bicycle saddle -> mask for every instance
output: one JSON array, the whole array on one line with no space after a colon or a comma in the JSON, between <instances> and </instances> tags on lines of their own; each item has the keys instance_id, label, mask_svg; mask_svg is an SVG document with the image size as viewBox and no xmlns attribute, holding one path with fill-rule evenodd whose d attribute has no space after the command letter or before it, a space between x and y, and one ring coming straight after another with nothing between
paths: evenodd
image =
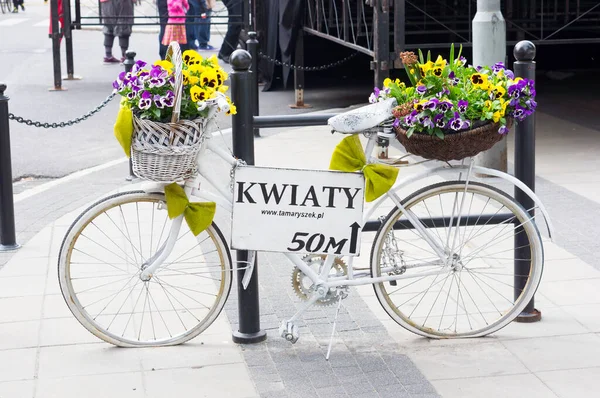
<instances>
[{"instance_id":1,"label":"bicycle saddle","mask_svg":"<svg viewBox=\"0 0 600 398\"><path fill-rule=\"evenodd\" d=\"M392 117L392 110L397 104L396 99L392 98L372 104L347 112L340 114L328 119L328 125L336 132L347 134L355 134L368 129L374 128L386 120Z\"/></svg>"}]
</instances>

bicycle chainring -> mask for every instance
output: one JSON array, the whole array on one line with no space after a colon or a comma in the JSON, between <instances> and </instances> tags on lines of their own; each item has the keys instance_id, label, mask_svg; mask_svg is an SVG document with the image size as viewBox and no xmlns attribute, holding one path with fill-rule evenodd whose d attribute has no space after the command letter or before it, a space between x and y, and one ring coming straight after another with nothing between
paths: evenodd
<instances>
[{"instance_id":1,"label":"bicycle chainring","mask_svg":"<svg viewBox=\"0 0 600 398\"><path fill-rule=\"evenodd\" d=\"M297 296L304 301L308 300L312 294L314 289L314 284L312 280L297 267L295 267L293 271L291 280L293 289ZM312 268L315 272L320 273L326 257L326 255L310 254L302 258L303 261ZM341 258L336 257L330 272L330 276L344 276L347 272L347 266ZM327 306L334 304L337 300L335 288L331 288L327 293L325 298L319 299L314 305Z\"/></svg>"}]
</instances>

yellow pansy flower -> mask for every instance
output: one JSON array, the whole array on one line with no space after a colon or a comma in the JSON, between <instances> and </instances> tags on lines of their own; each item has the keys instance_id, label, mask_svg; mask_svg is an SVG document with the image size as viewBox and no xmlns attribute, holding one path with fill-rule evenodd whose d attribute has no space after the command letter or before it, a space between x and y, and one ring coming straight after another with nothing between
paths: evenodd
<instances>
[{"instance_id":1,"label":"yellow pansy flower","mask_svg":"<svg viewBox=\"0 0 600 398\"><path fill-rule=\"evenodd\" d=\"M493 113L493 121L496 123L500 120L501 116L500 111L497 111Z\"/></svg>"},{"instance_id":2,"label":"yellow pansy flower","mask_svg":"<svg viewBox=\"0 0 600 398\"><path fill-rule=\"evenodd\" d=\"M425 100L425 99L418 102L413 105L414 109L418 111L419 112L423 111L424 104L428 102L428 100Z\"/></svg>"},{"instance_id":3,"label":"yellow pansy flower","mask_svg":"<svg viewBox=\"0 0 600 398\"><path fill-rule=\"evenodd\" d=\"M215 71L217 78L217 82L219 86L223 84L227 79L228 78L228 74L221 68L216 68Z\"/></svg>"},{"instance_id":4,"label":"yellow pansy flower","mask_svg":"<svg viewBox=\"0 0 600 398\"><path fill-rule=\"evenodd\" d=\"M206 68L207 67L201 64L196 64L188 66L188 69L190 72L197 73L199 76Z\"/></svg>"},{"instance_id":5,"label":"yellow pansy flower","mask_svg":"<svg viewBox=\"0 0 600 398\"><path fill-rule=\"evenodd\" d=\"M509 101L506 101L502 99L500 99L501 105L502 107L501 112L501 116L505 116L507 106L509 105Z\"/></svg>"},{"instance_id":6,"label":"yellow pansy flower","mask_svg":"<svg viewBox=\"0 0 600 398\"><path fill-rule=\"evenodd\" d=\"M389 78L385 78L387 79L384 79L383 84L384 87L388 88L392 82L393 81Z\"/></svg>"},{"instance_id":7,"label":"yellow pansy flower","mask_svg":"<svg viewBox=\"0 0 600 398\"><path fill-rule=\"evenodd\" d=\"M226 112L227 115L233 115L237 114L237 109L235 105L234 105L229 97L226 97L226 99L229 105L229 111Z\"/></svg>"},{"instance_id":8,"label":"yellow pansy flower","mask_svg":"<svg viewBox=\"0 0 600 398\"><path fill-rule=\"evenodd\" d=\"M229 88L229 86L223 85L222 85L218 87L218 91L222 93L226 93Z\"/></svg>"},{"instance_id":9,"label":"yellow pansy flower","mask_svg":"<svg viewBox=\"0 0 600 398\"><path fill-rule=\"evenodd\" d=\"M441 77L443 73L443 67L439 66L434 66L434 68L432 70L434 75L438 77Z\"/></svg>"},{"instance_id":10,"label":"yellow pansy flower","mask_svg":"<svg viewBox=\"0 0 600 398\"><path fill-rule=\"evenodd\" d=\"M218 59L216 55L217 54L213 54L212 56L205 60L211 65L209 66L212 66L218 65Z\"/></svg>"},{"instance_id":11,"label":"yellow pansy flower","mask_svg":"<svg viewBox=\"0 0 600 398\"><path fill-rule=\"evenodd\" d=\"M430 61L429 61L425 64L419 64L419 68L421 75L421 76L425 76L427 72L433 68L434 67L434 63Z\"/></svg>"},{"instance_id":12,"label":"yellow pansy flower","mask_svg":"<svg viewBox=\"0 0 600 398\"><path fill-rule=\"evenodd\" d=\"M195 51L193 50L187 50L183 52L182 57L185 64L189 66L192 65L201 63L203 59L201 55Z\"/></svg>"},{"instance_id":13,"label":"yellow pansy flower","mask_svg":"<svg viewBox=\"0 0 600 398\"><path fill-rule=\"evenodd\" d=\"M217 74L215 70L211 68L207 68L202 72L201 76L201 80L200 84L203 86L207 87L216 88L218 85L218 79Z\"/></svg>"},{"instance_id":14,"label":"yellow pansy flower","mask_svg":"<svg viewBox=\"0 0 600 398\"><path fill-rule=\"evenodd\" d=\"M159 60L154 63L154 65L159 66L171 73L174 66L170 61L164 60Z\"/></svg>"},{"instance_id":15,"label":"yellow pansy flower","mask_svg":"<svg viewBox=\"0 0 600 398\"><path fill-rule=\"evenodd\" d=\"M209 89L205 89L198 86L193 86L190 90L190 96L192 100L192 101L197 102L205 101L211 98L212 95L214 90Z\"/></svg>"},{"instance_id":16,"label":"yellow pansy flower","mask_svg":"<svg viewBox=\"0 0 600 398\"><path fill-rule=\"evenodd\" d=\"M506 94L506 90L502 86L498 85L494 85L496 86L490 86L488 90L490 95L491 100L501 98Z\"/></svg>"},{"instance_id":17,"label":"yellow pansy flower","mask_svg":"<svg viewBox=\"0 0 600 398\"><path fill-rule=\"evenodd\" d=\"M484 103L484 107L489 110L491 110L492 106L492 101L488 100L487 99Z\"/></svg>"},{"instance_id":18,"label":"yellow pansy flower","mask_svg":"<svg viewBox=\"0 0 600 398\"><path fill-rule=\"evenodd\" d=\"M476 73L472 75L471 74L470 79L471 81L474 86L487 89L488 85L488 76L484 74L478 73Z\"/></svg>"},{"instance_id":19,"label":"yellow pansy flower","mask_svg":"<svg viewBox=\"0 0 600 398\"><path fill-rule=\"evenodd\" d=\"M189 85L190 83L190 75L188 71L186 70L182 70L183 82L184 85Z\"/></svg>"},{"instance_id":20,"label":"yellow pansy flower","mask_svg":"<svg viewBox=\"0 0 600 398\"><path fill-rule=\"evenodd\" d=\"M445 68L447 61L440 56L442 55L438 55L438 56L435 62L435 66L443 68Z\"/></svg>"}]
</instances>

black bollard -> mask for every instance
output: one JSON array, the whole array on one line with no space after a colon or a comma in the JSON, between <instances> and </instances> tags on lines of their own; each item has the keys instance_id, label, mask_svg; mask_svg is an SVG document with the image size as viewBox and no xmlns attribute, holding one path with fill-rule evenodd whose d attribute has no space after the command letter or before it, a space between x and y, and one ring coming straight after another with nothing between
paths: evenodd
<instances>
[{"instance_id":1,"label":"black bollard","mask_svg":"<svg viewBox=\"0 0 600 398\"><path fill-rule=\"evenodd\" d=\"M4 83L0 83L0 252L15 250L20 247L16 242L12 177L11 157L8 104L9 98L4 94L7 87Z\"/></svg>"},{"instance_id":2,"label":"black bollard","mask_svg":"<svg viewBox=\"0 0 600 398\"><path fill-rule=\"evenodd\" d=\"M258 70L259 59L258 54L258 49L259 43L257 39L257 32L249 32L248 35L249 38L246 42L248 50L252 58L251 68L252 82L252 92L253 116L259 116L259 101L258 78L259 71ZM255 137L260 137L260 130L257 128L253 128L253 133Z\"/></svg>"},{"instance_id":3,"label":"black bollard","mask_svg":"<svg viewBox=\"0 0 600 398\"><path fill-rule=\"evenodd\" d=\"M61 36L59 28L58 0L50 0L51 26L51 32L50 37L52 40L53 66L54 82L54 86L48 90L52 91L65 91L67 88L62 87L61 64L60 48Z\"/></svg>"},{"instance_id":4,"label":"black bollard","mask_svg":"<svg viewBox=\"0 0 600 398\"><path fill-rule=\"evenodd\" d=\"M514 151L515 177L527 185L531 190L535 192L535 112L517 124L515 128L515 147ZM527 281L527 277L521 275L529 275L530 269L529 261L522 261L531 258L528 239L521 229L517 229L515 237L515 282L514 291L515 299L520 295ZM536 53L535 45L529 41L521 41L515 45L513 53L516 59L514 66L515 76L530 79L535 79L536 64L534 60ZM541 312L534 308L534 298L524 309L524 311L514 320L525 323L541 321ZM535 202L526 194L515 186L514 197L527 210L533 218Z\"/></svg>"},{"instance_id":5,"label":"black bollard","mask_svg":"<svg viewBox=\"0 0 600 398\"><path fill-rule=\"evenodd\" d=\"M131 71L136 62L135 60L136 52L132 51L127 51L125 55L126 55L126 59L123 63L124 68L126 73ZM133 181L138 178L137 177L134 173L133 171L132 160L130 156L129 161L129 176L125 178L128 181Z\"/></svg>"},{"instance_id":6,"label":"black bollard","mask_svg":"<svg viewBox=\"0 0 600 398\"><path fill-rule=\"evenodd\" d=\"M243 160L249 165L254 165L253 119L252 94L253 90L252 83L252 76L249 70L252 60L250 53L244 50L236 50L231 54L230 61L233 71L230 76L231 82L231 94L233 103L237 105L237 114L232 116L232 130L233 152L235 157ZM258 278L258 266L256 258L251 279L245 290L242 284L245 269L238 270L237 278L239 330L233 332L233 342L244 344L260 342L266 340L266 332L260 328L259 293ZM236 256L239 267L244 269L248 264L249 252L238 250Z\"/></svg>"}]
</instances>

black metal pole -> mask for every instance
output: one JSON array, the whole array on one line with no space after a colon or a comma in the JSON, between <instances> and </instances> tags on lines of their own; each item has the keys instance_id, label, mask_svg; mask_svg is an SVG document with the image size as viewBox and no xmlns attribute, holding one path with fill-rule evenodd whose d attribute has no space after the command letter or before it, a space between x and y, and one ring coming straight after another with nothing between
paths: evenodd
<instances>
[{"instance_id":1,"label":"black metal pole","mask_svg":"<svg viewBox=\"0 0 600 398\"><path fill-rule=\"evenodd\" d=\"M4 83L0 83L0 252L14 250L19 247L16 242L13 193L11 157L8 104L9 98L4 94L7 87Z\"/></svg>"},{"instance_id":2,"label":"black metal pole","mask_svg":"<svg viewBox=\"0 0 600 398\"><path fill-rule=\"evenodd\" d=\"M248 72L252 62L251 54L244 50L236 50L231 54L230 61L233 71L230 76L232 100L237 107L237 114L232 117L232 136L234 156L245 161L249 165L254 165L253 109L252 105L253 81L252 74ZM266 340L266 332L260 328L259 293L258 286L258 264L255 256L254 269L249 284L245 290L242 284L245 269L239 269L237 275L239 330L233 332L232 340L236 343L257 343ZM240 268L245 268L248 264L249 255L248 251L237 251L236 256Z\"/></svg>"},{"instance_id":3,"label":"black metal pole","mask_svg":"<svg viewBox=\"0 0 600 398\"><path fill-rule=\"evenodd\" d=\"M126 59L123 63L124 68L126 72L130 72L135 64L135 60L136 52L132 51L127 51L125 55ZM128 181L132 181L136 179L138 177L134 174L133 169L132 160L130 156L129 161L129 176L125 178Z\"/></svg>"},{"instance_id":4,"label":"black metal pole","mask_svg":"<svg viewBox=\"0 0 600 398\"><path fill-rule=\"evenodd\" d=\"M290 105L290 108L297 109L312 108L312 106L304 103L305 78L304 73L304 57L305 53L304 48L304 32L301 28L297 35L294 62L297 67L294 70L295 99L295 104Z\"/></svg>"},{"instance_id":5,"label":"black metal pole","mask_svg":"<svg viewBox=\"0 0 600 398\"><path fill-rule=\"evenodd\" d=\"M533 191L535 190L535 112L516 125L515 132L515 152L514 156L515 176L524 183ZM515 245L515 282L514 291L515 299L520 295L527 281L530 270L530 263L522 260L531 259L530 242L521 227L516 230L514 241ZM530 79L535 79L536 64L534 60L536 53L535 45L529 41L520 41L515 47L513 53L516 59L514 66L515 76ZM541 320L541 312L534 308L534 298L516 319L517 322L536 322ZM535 202L526 194L515 186L515 198L529 213L533 218Z\"/></svg>"},{"instance_id":6,"label":"black metal pole","mask_svg":"<svg viewBox=\"0 0 600 398\"><path fill-rule=\"evenodd\" d=\"M248 35L249 38L246 42L248 51L252 58L251 68L252 88L252 94L253 116L259 116L259 100L258 77L259 73L258 68L259 61L258 50L259 43L257 39L257 32L249 32ZM255 137L260 137L260 130L257 128L253 128L253 133Z\"/></svg>"},{"instance_id":7,"label":"black metal pole","mask_svg":"<svg viewBox=\"0 0 600 398\"><path fill-rule=\"evenodd\" d=\"M51 32L50 36L52 40L53 63L54 83L54 87L49 90L54 91L58 91L65 90L62 86L61 66L60 51L60 38L61 34L59 30L59 23L58 4L58 0L50 0L51 18Z\"/></svg>"},{"instance_id":8,"label":"black metal pole","mask_svg":"<svg viewBox=\"0 0 600 398\"><path fill-rule=\"evenodd\" d=\"M64 80L80 80L80 78L74 75L74 62L73 45L72 36L71 5L70 0L66 0L68 1L63 1L64 27L63 34L65 38L66 54L67 76Z\"/></svg>"}]
</instances>

